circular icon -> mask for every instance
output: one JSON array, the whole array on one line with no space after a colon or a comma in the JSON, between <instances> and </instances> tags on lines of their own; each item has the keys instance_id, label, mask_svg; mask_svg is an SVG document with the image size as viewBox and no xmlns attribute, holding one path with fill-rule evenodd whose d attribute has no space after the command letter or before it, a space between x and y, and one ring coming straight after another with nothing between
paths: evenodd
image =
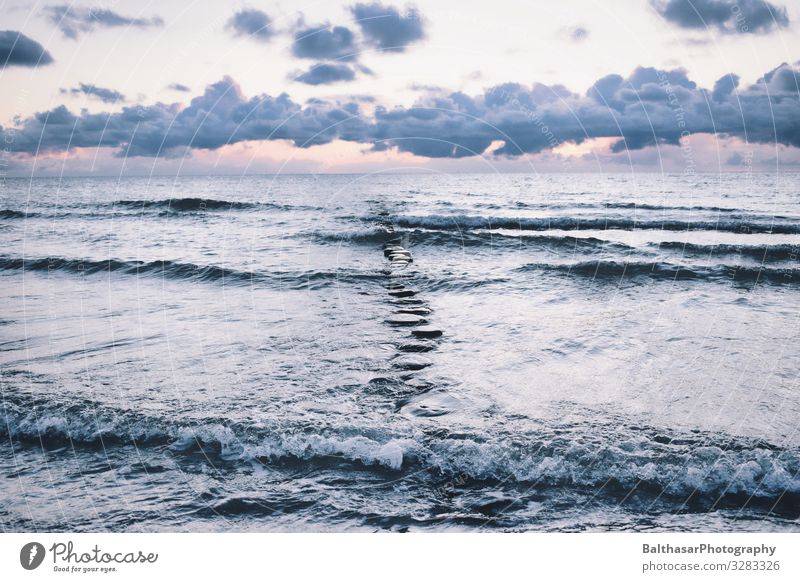
<instances>
[{"instance_id":1,"label":"circular icon","mask_svg":"<svg viewBox=\"0 0 800 582\"><path fill-rule=\"evenodd\" d=\"M20 552L20 562L23 568L27 570L33 570L40 566L45 557L45 549L43 545L37 542L30 542L23 546Z\"/></svg>"}]
</instances>

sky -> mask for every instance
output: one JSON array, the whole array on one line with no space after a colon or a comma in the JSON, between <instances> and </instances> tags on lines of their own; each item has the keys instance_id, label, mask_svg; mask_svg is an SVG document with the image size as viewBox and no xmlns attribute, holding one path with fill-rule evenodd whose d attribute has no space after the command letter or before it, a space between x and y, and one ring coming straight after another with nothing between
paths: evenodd
<instances>
[{"instance_id":1,"label":"sky","mask_svg":"<svg viewBox=\"0 0 800 582\"><path fill-rule=\"evenodd\" d=\"M790 171L800 170L800 0L646 0L530 2L497 0L490 3L437 0L410 4L389 2L143 1L31 2L0 0L3 23L0 27L0 174L10 176L53 175L308 173L394 171L489 172L640 171L669 172Z\"/></svg>"}]
</instances>

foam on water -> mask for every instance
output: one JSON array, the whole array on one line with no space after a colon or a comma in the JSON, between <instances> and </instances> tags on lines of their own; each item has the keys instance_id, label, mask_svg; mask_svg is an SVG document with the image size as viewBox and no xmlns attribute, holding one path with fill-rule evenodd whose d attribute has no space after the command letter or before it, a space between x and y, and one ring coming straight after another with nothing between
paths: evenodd
<instances>
[{"instance_id":1,"label":"foam on water","mask_svg":"<svg viewBox=\"0 0 800 582\"><path fill-rule=\"evenodd\" d=\"M90 446L118 443L143 447L166 446L175 453L190 453L201 450L208 454L218 454L223 460L278 462L288 458L312 462L330 457L412 473L422 470L479 480L494 480L533 484L538 487L555 486L632 488L647 485L660 494L681 497L696 494L723 496L740 494L776 500L787 495L800 495L800 457L797 450L783 449L754 441L736 440L716 444L711 436L674 435L670 438L619 427L604 440L584 438L585 427L564 425L556 431L486 435L429 435L419 431L403 434L372 427L343 426L318 435L305 428L276 425L274 429L253 426L229 425L214 421L185 425L164 419L141 417L138 413L105 410L97 406L71 411L66 415L56 409L25 413L22 406L7 403L2 431L19 441Z\"/></svg>"}]
</instances>

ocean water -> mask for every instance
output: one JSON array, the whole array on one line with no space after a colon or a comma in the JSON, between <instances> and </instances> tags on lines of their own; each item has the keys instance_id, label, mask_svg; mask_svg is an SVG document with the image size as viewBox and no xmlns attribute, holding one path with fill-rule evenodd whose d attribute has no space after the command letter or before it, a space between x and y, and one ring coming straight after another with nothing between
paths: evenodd
<instances>
[{"instance_id":1,"label":"ocean water","mask_svg":"<svg viewBox=\"0 0 800 582\"><path fill-rule=\"evenodd\" d=\"M800 181L798 175L597 175L409 175L5 180L0 187L0 369L0 530L5 531L604 531L797 531L800 512ZM387 259L386 243L407 250L413 262ZM418 339L420 325L443 333Z\"/></svg>"}]
</instances>

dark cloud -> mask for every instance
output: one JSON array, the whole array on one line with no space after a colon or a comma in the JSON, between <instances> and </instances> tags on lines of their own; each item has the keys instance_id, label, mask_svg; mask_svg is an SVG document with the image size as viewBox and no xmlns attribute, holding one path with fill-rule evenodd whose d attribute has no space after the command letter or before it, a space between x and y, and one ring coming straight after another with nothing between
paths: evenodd
<instances>
[{"instance_id":1,"label":"dark cloud","mask_svg":"<svg viewBox=\"0 0 800 582\"><path fill-rule=\"evenodd\" d=\"M587 39L589 35L589 31L585 28L580 26L578 26L568 30L570 40L576 43L581 42Z\"/></svg>"},{"instance_id":2,"label":"dark cloud","mask_svg":"<svg viewBox=\"0 0 800 582\"><path fill-rule=\"evenodd\" d=\"M799 72L784 64L772 73L770 77L743 90L718 91L716 102L707 90L697 87L682 70L663 71L650 68L638 68L626 78L612 74L601 79L583 96L570 93L564 87L539 85L528 88L514 84L498 86L477 97L471 97L458 93L419 102L415 107L376 111L376 127L372 136L388 140L375 146L380 149L390 146L422 155L456 157L471 155L469 151L484 151L493 140L502 140L505 144L494 153L511 156L547 150L566 142L579 143L592 138L618 138L612 151L634 150L657 144L679 144L682 138L699 133L736 136L753 143L776 143L800 147L800 102L794 81Z\"/></svg>"},{"instance_id":3,"label":"dark cloud","mask_svg":"<svg viewBox=\"0 0 800 582\"><path fill-rule=\"evenodd\" d=\"M763 34L777 28L788 26L789 22L786 9L764 0L651 0L651 4L661 16L680 27L690 29L698 29L715 28L726 34L746 33Z\"/></svg>"},{"instance_id":4,"label":"dark cloud","mask_svg":"<svg viewBox=\"0 0 800 582\"><path fill-rule=\"evenodd\" d=\"M401 14L395 7L385 6L379 3L364 4L360 3L351 8L352 13L367 43L384 51L401 52L405 50L408 45L425 37L424 23L418 11L412 7L406 8L405 13Z\"/></svg>"},{"instance_id":5,"label":"dark cloud","mask_svg":"<svg viewBox=\"0 0 800 582\"><path fill-rule=\"evenodd\" d=\"M721 78L713 90L698 87L682 70L660 70L641 66L626 77L611 74L598 80L583 96L558 85L501 84L473 97L460 92L427 94L412 106L389 108L376 103L372 116L360 110L357 98L338 101L314 99L301 106L285 94L277 96L262 95L247 99L229 77L210 86L186 107L159 103L145 107L124 107L121 112L97 114L82 111L78 116L62 106L21 121L13 130L12 151L30 153L74 147L114 147L119 155L146 156L180 155L190 148L212 149L247 140L289 140L300 148L340 140L371 144L374 150L396 149L426 157L466 157L483 153L495 140L503 143L493 154L511 157L553 149L563 143L581 143L592 138L616 138L612 152L641 149L656 144L680 144L683 138L696 134L715 134L721 137L738 137L749 142L800 147L800 71L784 63L750 86L741 87L735 74Z\"/></svg>"},{"instance_id":6,"label":"dark cloud","mask_svg":"<svg viewBox=\"0 0 800 582\"><path fill-rule=\"evenodd\" d=\"M712 94L712 99L717 102L722 102L728 98L738 87L740 79L738 75L730 74L722 77L715 83Z\"/></svg>"},{"instance_id":7,"label":"dark cloud","mask_svg":"<svg viewBox=\"0 0 800 582\"><path fill-rule=\"evenodd\" d=\"M234 81L227 77L208 88L185 108L178 104L157 103L149 106L125 107L118 113L92 113L84 111L76 115L63 106L31 116L13 130L15 139L9 140L11 151L33 153L39 151L63 150L69 147L101 147L116 148L119 156L163 156L180 155L190 148L214 150L227 144L250 140L290 140L299 148L341 139L358 142L367 132L357 102L347 102L343 104L315 101L304 107L292 100L285 94L275 97L263 95L247 100ZM0 140L7 131L5 127L0 133Z\"/></svg>"},{"instance_id":8,"label":"dark cloud","mask_svg":"<svg viewBox=\"0 0 800 582\"><path fill-rule=\"evenodd\" d=\"M304 28L296 31L292 48L292 52L296 57L318 60L354 61L357 56L357 50L355 42L355 37L352 31L346 27L323 25L323 26Z\"/></svg>"},{"instance_id":9,"label":"dark cloud","mask_svg":"<svg viewBox=\"0 0 800 582\"><path fill-rule=\"evenodd\" d=\"M113 103L125 101L125 96L120 92L113 90L83 83L79 83L79 87L68 89L61 89L61 94L84 95L98 99L105 103Z\"/></svg>"},{"instance_id":10,"label":"dark cloud","mask_svg":"<svg viewBox=\"0 0 800 582\"><path fill-rule=\"evenodd\" d=\"M351 81L355 79L355 72L352 67L346 64L338 63L320 63L311 67L308 71L294 76L294 80L311 85L316 85L329 84L344 81Z\"/></svg>"},{"instance_id":11,"label":"dark cloud","mask_svg":"<svg viewBox=\"0 0 800 582\"><path fill-rule=\"evenodd\" d=\"M174 91L183 92L190 92L191 88L186 85L179 83L173 83L167 86L167 88Z\"/></svg>"},{"instance_id":12,"label":"dark cloud","mask_svg":"<svg viewBox=\"0 0 800 582\"><path fill-rule=\"evenodd\" d=\"M246 9L235 13L229 20L227 25L229 29L233 31L235 35L251 37L257 40L266 41L270 39L274 34L272 27L272 20L265 12L253 9Z\"/></svg>"},{"instance_id":13,"label":"dark cloud","mask_svg":"<svg viewBox=\"0 0 800 582\"><path fill-rule=\"evenodd\" d=\"M34 40L17 31L5 30L7 31L0 31L0 68L12 66L34 67L48 64L53 62L53 59L49 52L44 49L41 44Z\"/></svg>"},{"instance_id":14,"label":"dark cloud","mask_svg":"<svg viewBox=\"0 0 800 582\"><path fill-rule=\"evenodd\" d=\"M82 33L90 32L96 28L129 27L145 28L162 26L164 22L160 17L142 18L124 16L110 10L102 8L89 8L77 7L64 4L45 7L45 12L50 21L56 25L66 37L75 39Z\"/></svg>"},{"instance_id":15,"label":"dark cloud","mask_svg":"<svg viewBox=\"0 0 800 582\"><path fill-rule=\"evenodd\" d=\"M761 83L766 83L776 91L781 92L792 92L796 93L800 92L800 77L797 70L793 68L786 63L782 64L765 74L759 81ZM800 66L800 61L795 65Z\"/></svg>"}]
</instances>

